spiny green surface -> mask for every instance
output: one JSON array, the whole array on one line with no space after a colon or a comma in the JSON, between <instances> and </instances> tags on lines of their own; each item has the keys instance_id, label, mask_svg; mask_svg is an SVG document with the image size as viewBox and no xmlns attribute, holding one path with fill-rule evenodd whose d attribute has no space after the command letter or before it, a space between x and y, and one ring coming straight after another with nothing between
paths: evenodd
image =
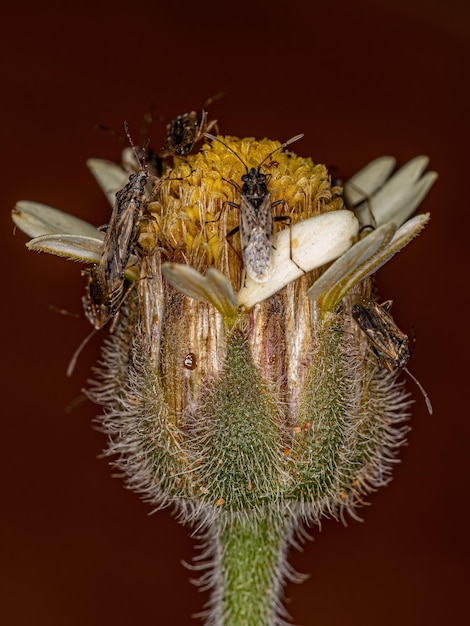
<instances>
[{"instance_id":1,"label":"spiny green surface","mask_svg":"<svg viewBox=\"0 0 470 626\"><path fill-rule=\"evenodd\" d=\"M278 413L276 406L269 398L268 391L254 364L250 349L242 334L235 330L228 339L227 354L224 366L218 378L202 399L191 441L197 461L196 474L202 498L205 502L217 505L236 513L255 507L266 501L274 502L279 496L282 474L281 430L277 419Z\"/></svg>"},{"instance_id":2,"label":"spiny green surface","mask_svg":"<svg viewBox=\"0 0 470 626\"><path fill-rule=\"evenodd\" d=\"M222 611L224 626L264 626L272 623L273 613L278 601L276 595L281 582L279 576L279 566L283 558L284 531L281 517L272 515L267 510L263 519L253 519L249 525L236 520L224 529L220 534L222 579L220 607Z\"/></svg>"},{"instance_id":3,"label":"spiny green surface","mask_svg":"<svg viewBox=\"0 0 470 626\"><path fill-rule=\"evenodd\" d=\"M354 406L355 387L351 372L351 364L345 354L343 345L344 335L339 324L333 324L325 329L319 336L319 342L309 371L298 419L300 429L293 452L295 467L293 494L296 498L310 502L330 496L336 497L346 461L346 444L350 427L350 414Z\"/></svg>"}]
</instances>

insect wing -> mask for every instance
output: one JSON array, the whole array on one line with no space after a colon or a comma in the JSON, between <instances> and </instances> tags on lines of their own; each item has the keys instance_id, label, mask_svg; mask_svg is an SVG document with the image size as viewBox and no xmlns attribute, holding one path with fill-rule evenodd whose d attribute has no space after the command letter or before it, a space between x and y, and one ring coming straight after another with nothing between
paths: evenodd
<instances>
[{"instance_id":1,"label":"insect wing","mask_svg":"<svg viewBox=\"0 0 470 626\"><path fill-rule=\"evenodd\" d=\"M393 366L401 368L405 367L410 357L408 336L401 331L396 325L393 319L387 311L390 307L388 301L385 308L376 303L370 302L365 305L359 304L354 304L352 310L352 315L358 325L367 336L374 348L379 358L386 363L389 370Z\"/></svg>"},{"instance_id":2,"label":"insect wing","mask_svg":"<svg viewBox=\"0 0 470 626\"><path fill-rule=\"evenodd\" d=\"M399 330L389 313L392 301L388 301L380 305L372 302L353 305L352 314L356 322L366 335L371 343L374 351L379 359L389 371L393 372L395 368L401 368L415 382L424 397L429 414L432 415L433 411L431 402L425 390L421 384L406 366L410 357L409 343L408 336Z\"/></svg>"},{"instance_id":3,"label":"insect wing","mask_svg":"<svg viewBox=\"0 0 470 626\"><path fill-rule=\"evenodd\" d=\"M142 198L148 177L147 169L142 169L138 173L131 175L128 182L116 195L110 222L106 231L102 256L98 265L89 272L89 278L86 293L83 299L83 303L86 316L96 329L102 328L118 311L126 295L124 288L124 271L132 251L135 238L141 215Z\"/></svg>"},{"instance_id":4,"label":"insect wing","mask_svg":"<svg viewBox=\"0 0 470 626\"><path fill-rule=\"evenodd\" d=\"M273 230L273 222L270 195L268 192L264 197L257 210L242 194L240 202L240 235L243 259L246 271L248 276L257 282L265 282L271 273L272 269L272 258L273 248L272 244Z\"/></svg>"},{"instance_id":5,"label":"insect wing","mask_svg":"<svg viewBox=\"0 0 470 626\"><path fill-rule=\"evenodd\" d=\"M85 314L87 318L93 326L97 330L103 327L112 316L112 309L110 305L107 301L108 285L101 280L99 272L99 266L95 266L88 273L88 279L85 296L82 299Z\"/></svg>"},{"instance_id":6,"label":"insect wing","mask_svg":"<svg viewBox=\"0 0 470 626\"><path fill-rule=\"evenodd\" d=\"M143 170L130 176L129 181L122 190L118 191L110 222L107 229L104 243L105 249L101 264L109 276L122 277L125 268L129 259L140 219L142 199L148 176L147 171Z\"/></svg>"}]
</instances>

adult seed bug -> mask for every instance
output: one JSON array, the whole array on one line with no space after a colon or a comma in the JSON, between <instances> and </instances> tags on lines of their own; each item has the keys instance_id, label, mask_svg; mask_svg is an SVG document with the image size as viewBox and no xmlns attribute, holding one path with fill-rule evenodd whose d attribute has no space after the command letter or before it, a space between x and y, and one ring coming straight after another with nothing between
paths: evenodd
<instances>
[{"instance_id":1,"label":"adult seed bug","mask_svg":"<svg viewBox=\"0 0 470 626\"><path fill-rule=\"evenodd\" d=\"M204 137L204 134L212 129L217 127L217 120L208 121L208 114L206 108L213 102L223 96L223 92L219 92L204 102L201 114L199 114L195 111L179 115L168 124L166 133L164 146L161 150L161 154L163 158L170 156L184 156L189 153L195 144Z\"/></svg>"},{"instance_id":2,"label":"adult seed bug","mask_svg":"<svg viewBox=\"0 0 470 626\"><path fill-rule=\"evenodd\" d=\"M96 329L102 328L118 311L126 295L124 272L133 249L140 220L142 216L142 203L149 174L144 162L137 173L131 175L127 184L117 192L110 220L105 232L104 249L99 263L87 272L88 276L88 282L85 295L82 299L86 316ZM138 156L128 130L127 122L125 124L125 130L137 159Z\"/></svg>"},{"instance_id":3,"label":"adult seed bug","mask_svg":"<svg viewBox=\"0 0 470 626\"><path fill-rule=\"evenodd\" d=\"M271 176L261 172L261 166L275 153L303 137L303 134L299 134L285 142L268 154L256 167L249 168L237 153L219 139L209 133L205 133L206 137L223 145L238 158L247 171L241 178L243 184L241 188L235 181L229 181L240 194L240 204L228 201L225 203L240 210L240 225L227 234L227 238L240 231L242 258L247 276L256 282L263 283L267 281L272 271L272 259L274 228L274 221L290 220L290 216L274 218L271 210L276 206L285 203L284 199L272 202L268 186Z\"/></svg>"},{"instance_id":4,"label":"adult seed bug","mask_svg":"<svg viewBox=\"0 0 470 626\"><path fill-rule=\"evenodd\" d=\"M368 300L362 300L353 304L352 309L352 317L371 343L372 348L380 363L392 373L398 368L404 370L417 385L422 393L426 403L429 413L432 414L432 406L429 398L422 386L406 367L411 355L408 336L399 329L389 313L393 303L391 299L381 304Z\"/></svg>"}]
</instances>

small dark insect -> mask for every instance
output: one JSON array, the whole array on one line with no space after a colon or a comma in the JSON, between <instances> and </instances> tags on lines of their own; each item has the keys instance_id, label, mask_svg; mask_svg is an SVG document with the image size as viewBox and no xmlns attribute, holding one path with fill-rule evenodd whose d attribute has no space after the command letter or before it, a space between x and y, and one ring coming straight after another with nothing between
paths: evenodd
<instances>
[{"instance_id":1,"label":"small dark insect","mask_svg":"<svg viewBox=\"0 0 470 626\"><path fill-rule=\"evenodd\" d=\"M185 356L184 361L184 367L189 370L193 370L196 369L197 365L197 358L195 354L191 352L190 352Z\"/></svg>"},{"instance_id":2,"label":"small dark insect","mask_svg":"<svg viewBox=\"0 0 470 626\"><path fill-rule=\"evenodd\" d=\"M366 299L352 305L352 317L368 338L379 361L385 368L392 372L398 368L404 370L417 385L422 393L425 400L429 413L432 414L432 406L428 396L422 386L406 367L411 355L408 336L397 327L389 312L394 302L390 300L380 304Z\"/></svg>"},{"instance_id":3,"label":"small dark insect","mask_svg":"<svg viewBox=\"0 0 470 626\"><path fill-rule=\"evenodd\" d=\"M243 261L247 275L256 282L263 283L267 281L272 271L272 258L274 229L273 222L282 220L290 222L290 217L273 217L272 210L276 205L285 204L284 199L272 203L268 186L271 177L261 172L261 166L275 153L303 137L302 133L285 142L266 156L256 168L249 168L235 151L213 135L206 133L206 137L221 143L240 160L246 169L246 173L242 177L242 188L234 181L229 181L240 194L240 205L233 202L225 202L230 206L240 209L240 225L227 234L227 238L240 231L241 248Z\"/></svg>"},{"instance_id":4,"label":"small dark insect","mask_svg":"<svg viewBox=\"0 0 470 626\"><path fill-rule=\"evenodd\" d=\"M140 220L142 216L142 202L149 174L144 163L138 172L130 176L127 184L117 193L110 221L106 229L103 253L99 263L90 270L85 271L88 275L88 282L85 295L82 299L86 316L96 329L102 328L118 311L126 295L124 272L133 249ZM129 134L127 123L125 129L132 147L135 149Z\"/></svg>"},{"instance_id":5,"label":"small dark insect","mask_svg":"<svg viewBox=\"0 0 470 626\"><path fill-rule=\"evenodd\" d=\"M217 127L217 120L208 121L208 116L206 108L215 100L219 99L223 94L220 92L205 101L201 114L194 111L180 115L175 118L167 125L167 129L164 146L161 150L161 156L164 158L170 156L184 156L189 153L195 144L204 137L204 134L212 129Z\"/></svg>"}]
</instances>

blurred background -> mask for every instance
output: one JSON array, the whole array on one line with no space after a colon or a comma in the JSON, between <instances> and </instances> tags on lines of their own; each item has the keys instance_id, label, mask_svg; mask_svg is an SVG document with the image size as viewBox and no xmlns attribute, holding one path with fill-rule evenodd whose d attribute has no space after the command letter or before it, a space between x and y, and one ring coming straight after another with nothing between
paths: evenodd
<instances>
[{"instance_id":1,"label":"blurred background","mask_svg":"<svg viewBox=\"0 0 470 626\"><path fill-rule=\"evenodd\" d=\"M6 271L2 293L2 409L0 622L6 626L83 626L165 624L189 626L205 599L189 582L191 574L180 562L190 561L196 543L167 511L154 513L114 477L106 459L98 458L106 443L91 421L100 409L80 397L99 352L99 336L86 347L71 379L64 375L71 356L90 328L80 308L84 284L79 265L26 251L24 234L14 233L9 213L17 200L29 199L66 210L97 225L107 222L110 207L84 164L89 156L118 160L123 146L117 138L93 129L99 123L120 131L125 118L137 136L150 103L164 119L201 107L207 98L222 89L226 96L211 106L210 117L218 119L221 133L284 140L302 131L306 135L293 149L299 154L335 167L334 175L347 178L376 156L391 154L402 164L418 154L427 154L440 177L420 210L433 213L424 234L378 273L381 298L394 300L394 318L404 331L416 330L417 344L409 366L431 396L435 414L430 418L420 393L410 380L409 387L415 399L408 446L403 449L391 485L370 497L371 507L362 509L363 523L326 521L302 553L292 553L292 565L311 576L304 584L286 586L287 605L295 623L305 626L439 625L461 622L468 608L468 442L470 437L468 399L468 189L468 88L470 5L462 0L363 0L322 3L304 0L287 3L188 1L85 2L72 4L26 1L3 5L1 50L2 118L2 265ZM160 146L166 124L157 122L150 129L151 145ZM80 317L58 314L56 308L75 313Z\"/></svg>"}]
</instances>

